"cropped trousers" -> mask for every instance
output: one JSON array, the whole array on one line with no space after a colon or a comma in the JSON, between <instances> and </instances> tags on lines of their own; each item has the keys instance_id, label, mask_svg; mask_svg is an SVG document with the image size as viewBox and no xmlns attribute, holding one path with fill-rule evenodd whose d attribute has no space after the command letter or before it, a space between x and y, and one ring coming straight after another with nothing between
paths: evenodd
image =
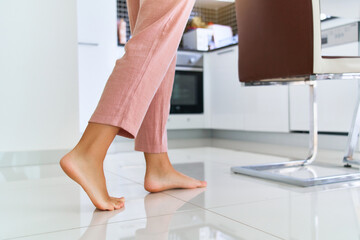
<instances>
[{"instance_id":1,"label":"cropped trousers","mask_svg":"<svg viewBox=\"0 0 360 240\"><path fill-rule=\"evenodd\" d=\"M196 0L127 0L130 28L132 35L131 39L125 44L125 55L116 61L115 66L106 84L98 104L88 123L99 123L119 127L118 135L129 138L135 139L134 150L150 153L156 153L167 152L167 136L166 125L170 109L170 102L175 73L176 53L184 30L194 4Z\"/></svg>"}]
</instances>

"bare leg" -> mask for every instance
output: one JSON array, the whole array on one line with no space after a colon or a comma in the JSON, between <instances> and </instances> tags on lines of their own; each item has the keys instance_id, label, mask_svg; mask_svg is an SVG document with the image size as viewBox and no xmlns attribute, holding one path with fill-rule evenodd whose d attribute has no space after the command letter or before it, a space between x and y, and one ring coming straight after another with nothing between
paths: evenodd
<instances>
[{"instance_id":1,"label":"bare leg","mask_svg":"<svg viewBox=\"0 0 360 240\"><path fill-rule=\"evenodd\" d=\"M103 168L103 162L108 149L114 138L119 130L119 128L113 126L94 123L89 123L81 139L74 149L67 154L60 160L60 164L65 173L82 187L88 195L92 202L98 209L105 210L121 209L124 205L124 198L114 198L109 196L107 191L105 178Z\"/></svg>"},{"instance_id":2,"label":"bare leg","mask_svg":"<svg viewBox=\"0 0 360 240\"><path fill-rule=\"evenodd\" d=\"M175 170L171 164L168 156L167 152L163 153L144 153L146 162L146 172L145 176L144 187L147 191L152 192L157 192L175 188L193 188L206 187L207 183L204 181L197 180L187 176Z\"/></svg>"}]
</instances>

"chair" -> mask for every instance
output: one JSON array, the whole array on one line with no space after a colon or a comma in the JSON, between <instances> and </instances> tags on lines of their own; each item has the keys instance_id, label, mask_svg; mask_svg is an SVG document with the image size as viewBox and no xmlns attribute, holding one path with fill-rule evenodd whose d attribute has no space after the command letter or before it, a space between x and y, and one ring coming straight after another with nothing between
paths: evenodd
<instances>
[{"instance_id":1,"label":"chair","mask_svg":"<svg viewBox=\"0 0 360 240\"><path fill-rule=\"evenodd\" d=\"M343 79L360 79L360 58L354 57L321 57L320 0L303 0L299 1L279 0L236 0L236 14L238 29L239 45L239 54L238 65L240 82L245 86L305 84L309 86L310 94L310 128L309 135L310 139L309 156L304 160L297 160L285 162L259 165L232 167L231 172L278 181L301 186L311 186L360 179L360 172L321 177L300 178L286 175L281 173L303 168L315 161L318 146L317 125L316 82L320 80ZM353 164L359 164L360 162L353 159L354 150L357 144L360 126L360 109L357 105L349 134L346 155L343 160L344 166L349 168ZM360 101L359 97L358 106Z\"/></svg>"}]
</instances>

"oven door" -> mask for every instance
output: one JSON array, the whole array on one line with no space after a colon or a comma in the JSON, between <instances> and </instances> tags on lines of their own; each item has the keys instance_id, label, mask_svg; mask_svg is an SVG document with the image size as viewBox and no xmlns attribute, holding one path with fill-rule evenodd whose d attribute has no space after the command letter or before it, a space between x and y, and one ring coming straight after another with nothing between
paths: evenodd
<instances>
[{"instance_id":1,"label":"oven door","mask_svg":"<svg viewBox=\"0 0 360 240\"><path fill-rule=\"evenodd\" d=\"M203 70L199 68L177 67L175 72L175 76L172 94L171 99L171 103L170 114L196 114L203 113Z\"/></svg>"}]
</instances>

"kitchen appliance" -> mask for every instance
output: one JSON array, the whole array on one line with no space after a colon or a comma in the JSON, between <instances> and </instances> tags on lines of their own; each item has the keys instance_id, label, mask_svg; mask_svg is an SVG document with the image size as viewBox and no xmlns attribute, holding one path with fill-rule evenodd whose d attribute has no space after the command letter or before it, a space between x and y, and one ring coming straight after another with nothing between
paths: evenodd
<instances>
[{"instance_id":1,"label":"kitchen appliance","mask_svg":"<svg viewBox=\"0 0 360 240\"><path fill-rule=\"evenodd\" d=\"M197 50L201 50L205 51L209 50L209 43L211 40L213 35L213 31L212 29L200 28L196 28L198 29L191 30L183 34L182 41L183 48L188 49Z\"/></svg>"},{"instance_id":2,"label":"kitchen appliance","mask_svg":"<svg viewBox=\"0 0 360 240\"><path fill-rule=\"evenodd\" d=\"M213 31L213 36L214 48L219 48L224 46L229 45L233 43L233 32L231 27L229 26L217 24L212 24L207 27Z\"/></svg>"},{"instance_id":3,"label":"kitchen appliance","mask_svg":"<svg viewBox=\"0 0 360 240\"><path fill-rule=\"evenodd\" d=\"M177 60L175 72L175 76L172 94L171 99L171 103L170 114L200 114L204 112L204 104L203 81L203 54L198 52L184 51L178 51L177 56Z\"/></svg>"}]
</instances>

